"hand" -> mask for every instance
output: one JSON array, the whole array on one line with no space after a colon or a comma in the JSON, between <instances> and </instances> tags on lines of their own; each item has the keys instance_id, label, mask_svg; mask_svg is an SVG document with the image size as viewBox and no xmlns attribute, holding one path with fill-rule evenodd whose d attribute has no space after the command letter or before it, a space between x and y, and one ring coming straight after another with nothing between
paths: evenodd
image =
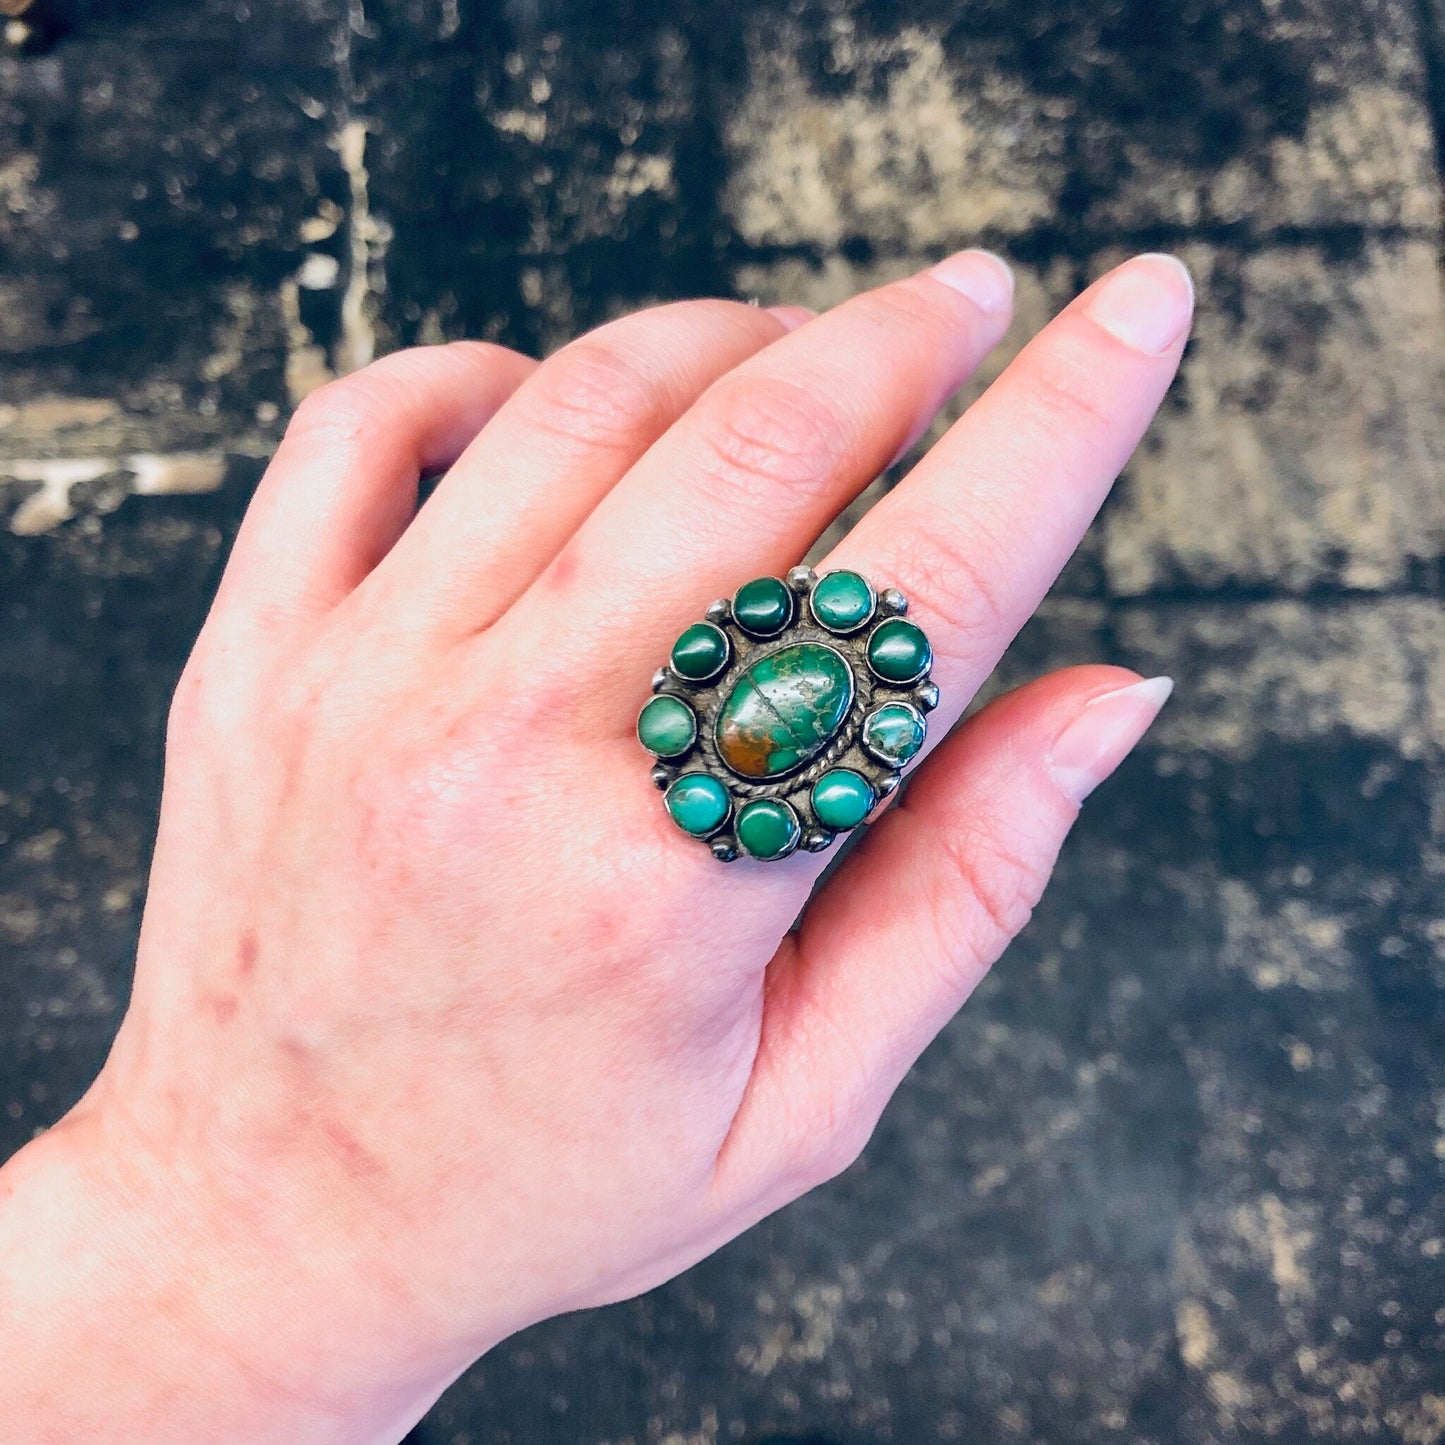
<instances>
[{"instance_id":1,"label":"hand","mask_svg":"<svg viewBox=\"0 0 1445 1445\"><path fill-rule=\"evenodd\" d=\"M0 1397L62 1412L61 1439L395 1440L474 1356L529 1322L647 1290L852 1161L896 1084L1030 914L1082 798L1139 739L1168 690L1114 667L1054 674L992 704L941 741L1072 552L1166 390L1185 343L1192 293L1177 262L1142 257L1093 287L1054 322L818 569L848 566L904 591L934 646L942 702L918 778L807 903L826 858L721 865L666 817L633 728L650 677L680 629L747 578L787 570L848 500L915 439L1008 327L1012 283L993 258L969 252L816 317L707 300L660 307L604 326L539 365L496 347L466 343L396 354L307 398L258 491L172 708L162 818L131 1006L102 1077L69 1119L5 1170L10 1201L0 1212L0 1282L38 1321L27 1376L0 1362ZM71 1362L129 1352L131 1409L83 1398ZM40 1287L24 1260L76 1237L95 1247ZM67 1350L61 1404L40 1398L44 1341ZM108 1278L124 1323L92 1318ZM91 1307L68 1315L60 1279L72 1279ZM446 470L418 512L418 477Z\"/></svg>"}]
</instances>

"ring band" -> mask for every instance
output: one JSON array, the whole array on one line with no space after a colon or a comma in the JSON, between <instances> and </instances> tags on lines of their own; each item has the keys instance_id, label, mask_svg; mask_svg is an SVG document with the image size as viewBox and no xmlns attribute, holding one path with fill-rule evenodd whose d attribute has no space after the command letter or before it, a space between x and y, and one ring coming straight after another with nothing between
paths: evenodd
<instances>
[{"instance_id":1,"label":"ring band","mask_svg":"<svg viewBox=\"0 0 1445 1445\"><path fill-rule=\"evenodd\" d=\"M799 847L819 852L869 818L898 785L902 768L919 753L926 735L926 715L938 705L938 687L929 679L933 652L924 631L906 618L907 600L895 587L879 592L857 572L839 570L818 577L812 568L796 566L785 579L757 578L707 608L706 620L685 628L651 683L654 695L638 716L637 737L657 761L651 773L673 822L686 834L707 842L717 859L781 860Z\"/></svg>"}]
</instances>

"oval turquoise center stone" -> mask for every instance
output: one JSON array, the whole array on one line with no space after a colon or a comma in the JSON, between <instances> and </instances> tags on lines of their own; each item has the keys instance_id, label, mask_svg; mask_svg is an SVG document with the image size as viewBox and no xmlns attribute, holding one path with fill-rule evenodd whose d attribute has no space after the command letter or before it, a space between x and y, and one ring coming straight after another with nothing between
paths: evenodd
<instances>
[{"instance_id":1,"label":"oval turquoise center stone","mask_svg":"<svg viewBox=\"0 0 1445 1445\"><path fill-rule=\"evenodd\" d=\"M770 654L753 663L740 677L719 710L714 736L722 762L745 779L766 780L802 766L824 749L843 724L852 702L854 685L851 670L843 658L831 648L818 643L799 643Z\"/></svg>"}]
</instances>

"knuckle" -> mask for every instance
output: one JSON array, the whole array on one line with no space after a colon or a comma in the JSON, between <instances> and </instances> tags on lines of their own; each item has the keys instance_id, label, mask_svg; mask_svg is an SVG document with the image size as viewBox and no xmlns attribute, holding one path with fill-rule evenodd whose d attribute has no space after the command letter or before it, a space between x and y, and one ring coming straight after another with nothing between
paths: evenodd
<instances>
[{"instance_id":1,"label":"knuckle","mask_svg":"<svg viewBox=\"0 0 1445 1445\"><path fill-rule=\"evenodd\" d=\"M234 668L225 665L225 658L215 658L203 639L194 649L183 670L172 697L167 716L166 737L168 748L183 748L207 738L221 738L239 736L247 726L252 700L250 688L244 685Z\"/></svg>"},{"instance_id":2,"label":"knuckle","mask_svg":"<svg viewBox=\"0 0 1445 1445\"><path fill-rule=\"evenodd\" d=\"M880 288L870 296L869 300L887 322L905 327L911 331L934 335L957 328L957 313L966 308L963 299L949 288L917 275L912 275Z\"/></svg>"},{"instance_id":3,"label":"knuckle","mask_svg":"<svg viewBox=\"0 0 1445 1445\"><path fill-rule=\"evenodd\" d=\"M312 727L323 712L324 684L309 668L300 667L287 672L273 681L267 710L283 726L300 733Z\"/></svg>"},{"instance_id":4,"label":"knuckle","mask_svg":"<svg viewBox=\"0 0 1445 1445\"><path fill-rule=\"evenodd\" d=\"M1051 426L1077 440L1078 429L1107 430L1112 428L1114 420L1106 403L1099 393L1094 378L1096 370L1089 365L1087 358L1071 359L1060 354L1044 358L1030 374L1030 384L1036 404Z\"/></svg>"},{"instance_id":5,"label":"knuckle","mask_svg":"<svg viewBox=\"0 0 1445 1445\"><path fill-rule=\"evenodd\" d=\"M799 1193L818 1187L842 1175L858 1161L872 1136L876 1120L855 1105L831 1097L821 1108L822 1117L814 1121L812 1136L795 1152L790 1177L793 1189Z\"/></svg>"},{"instance_id":6,"label":"knuckle","mask_svg":"<svg viewBox=\"0 0 1445 1445\"><path fill-rule=\"evenodd\" d=\"M429 358L430 353L442 351L454 356L463 357L481 369L508 368L528 368L535 365L531 358L516 350L494 342L471 338L465 338L445 343L442 347L420 347L398 354L407 357Z\"/></svg>"},{"instance_id":7,"label":"knuckle","mask_svg":"<svg viewBox=\"0 0 1445 1445\"><path fill-rule=\"evenodd\" d=\"M874 1125L872 1120L855 1111L847 1118L835 1122L822 1147L816 1152L811 1171L812 1187L826 1183L842 1175L859 1160L872 1136Z\"/></svg>"},{"instance_id":8,"label":"knuckle","mask_svg":"<svg viewBox=\"0 0 1445 1445\"><path fill-rule=\"evenodd\" d=\"M666 303L621 318L610 326L627 335L640 325L646 326L649 333L656 333L659 322L664 323L670 335L691 339L700 344L722 341L760 347L776 337L779 324L757 305L718 297L700 297ZM597 335L606 335L610 327L603 327Z\"/></svg>"},{"instance_id":9,"label":"knuckle","mask_svg":"<svg viewBox=\"0 0 1445 1445\"><path fill-rule=\"evenodd\" d=\"M939 891L934 921L942 956L962 971L979 963L992 964L1008 943L1029 923L1050 875L1049 861L1026 847L1012 847L999 836L966 830L944 830L938 838L944 864L960 886Z\"/></svg>"},{"instance_id":10,"label":"knuckle","mask_svg":"<svg viewBox=\"0 0 1445 1445\"><path fill-rule=\"evenodd\" d=\"M321 434L332 444L362 441L375 424L378 402L377 381L364 370L328 382L305 396L298 405L286 430L289 440Z\"/></svg>"},{"instance_id":11,"label":"knuckle","mask_svg":"<svg viewBox=\"0 0 1445 1445\"><path fill-rule=\"evenodd\" d=\"M635 445L639 437L650 436L663 405L660 390L654 379L616 347L591 339L573 343L536 371L530 391L528 423L548 433L565 438L571 444L611 448Z\"/></svg>"},{"instance_id":12,"label":"knuckle","mask_svg":"<svg viewBox=\"0 0 1445 1445\"><path fill-rule=\"evenodd\" d=\"M794 1039L791 1043L836 1061L827 1071L830 1080L845 1079L847 1084L809 1089L799 1097L783 1121L781 1131L782 1173L791 1194L799 1194L834 1179L856 1163L872 1136L882 1104L877 1100L875 1068L859 1039L840 1022L816 1015L811 1026L825 1037Z\"/></svg>"},{"instance_id":13,"label":"knuckle","mask_svg":"<svg viewBox=\"0 0 1445 1445\"><path fill-rule=\"evenodd\" d=\"M380 366L389 368L391 361L397 362L394 374L398 381L421 390L434 380L443 380L449 372L464 371L475 377L478 385L488 386L499 379L515 388L537 369L538 363L523 352L489 341L467 338L441 344L415 347L384 359Z\"/></svg>"},{"instance_id":14,"label":"knuckle","mask_svg":"<svg viewBox=\"0 0 1445 1445\"><path fill-rule=\"evenodd\" d=\"M166 732L168 747L172 748L194 737L202 731L209 703L198 650L186 664L172 696L167 718Z\"/></svg>"},{"instance_id":15,"label":"knuckle","mask_svg":"<svg viewBox=\"0 0 1445 1445\"><path fill-rule=\"evenodd\" d=\"M997 647L999 638L1012 634L999 584L986 559L1000 554L982 538L975 521L966 539L947 526L900 528L901 548L892 569L892 580L924 613L938 618L943 625L934 640L940 651L964 661Z\"/></svg>"},{"instance_id":16,"label":"knuckle","mask_svg":"<svg viewBox=\"0 0 1445 1445\"><path fill-rule=\"evenodd\" d=\"M846 427L830 406L804 387L792 382L740 383L725 389L702 436L710 459L702 473L731 496L741 488L773 491L777 487L818 489L827 485L840 461Z\"/></svg>"},{"instance_id":17,"label":"knuckle","mask_svg":"<svg viewBox=\"0 0 1445 1445\"><path fill-rule=\"evenodd\" d=\"M327 382L309 393L297 405L287 430L288 439L320 433L329 444L365 442L377 433L393 429L399 415L426 412L439 387L458 372L458 364L482 377L503 373L519 383L536 364L524 355L489 341L462 340L439 345L414 347L394 352L361 369Z\"/></svg>"}]
</instances>

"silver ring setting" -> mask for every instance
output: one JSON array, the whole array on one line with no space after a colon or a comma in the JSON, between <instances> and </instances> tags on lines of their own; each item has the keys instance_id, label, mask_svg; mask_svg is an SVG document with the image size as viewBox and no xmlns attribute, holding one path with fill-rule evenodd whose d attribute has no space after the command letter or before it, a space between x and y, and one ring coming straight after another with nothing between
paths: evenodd
<instances>
[{"instance_id":1,"label":"silver ring setting","mask_svg":"<svg viewBox=\"0 0 1445 1445\"><path fill-rule=\"evenodd\" d=\"M903 768L920 752L940 692L929 676L934 656L926 635L907 617L907 599L895 587L879 591L857 572L835 571L819 577L810 567L796 567L783 579L757 578L708 607L705 620L686 628L652 681L653 696L638 716L638 738L656 760L651 774L671 818L682 832L707 843L718 860L778 861L800 848L818 852L872 817L898 786Z\"/></svg>"}]
</instances>

